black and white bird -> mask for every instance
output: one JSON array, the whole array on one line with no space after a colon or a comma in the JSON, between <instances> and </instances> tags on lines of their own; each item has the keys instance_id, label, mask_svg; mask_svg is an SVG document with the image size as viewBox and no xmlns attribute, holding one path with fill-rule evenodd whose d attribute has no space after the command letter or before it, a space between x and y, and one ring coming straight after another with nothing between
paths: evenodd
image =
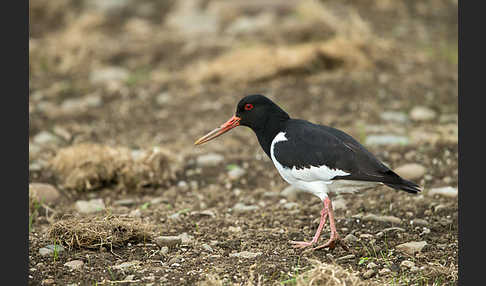
<instances>
[{"instance_id":1,"label":"black and white bird","mask_svg":"<svg viewBox=\"0 0 486 286\"><path fill-rule=\"evenodd\" d=\"M329 194L353 190L331 187L339 182L382 183L394 189L401 190L411 193L417 193L421 191L418 185L402 178L381 162L361 144L349 135L335 128L311 123L305 120L293 119L283 110L268 98L262 95L249 95L240 100L237 106L236 114L225 123L194 142L198 145L213 139L240 125L249 127L254 131L262 148L272 161L283 179L297 188L315 195L321 199L324 205L321 214L320 223L311 242L291 241L294 246L299 248L310 247L317 249L327 247L332 249L339 244L347 249L346 245L342 241L336 229L333 209ZM331 232L330 239L324 244L315 247L328 216Z\"/></svg>"}]
</instances>

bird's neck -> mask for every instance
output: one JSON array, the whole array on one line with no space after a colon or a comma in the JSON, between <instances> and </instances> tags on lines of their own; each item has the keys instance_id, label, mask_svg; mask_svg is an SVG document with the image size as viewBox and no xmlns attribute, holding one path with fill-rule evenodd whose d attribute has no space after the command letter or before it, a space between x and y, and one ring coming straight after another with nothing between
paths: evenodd
<instances>
[{"instance_id":1,"label":"bird's neck","mask_svg":"<svg viewBox=\"0 0 486 286\"><path fill-rule=\"evenodd\" d=\"M271 158L270 150L272 142L276 135L283 130L284 124L291 118L287 117L275 117L266 121L266 123L260 128L252 128L255 133L262 148L269 158Z\"/></svg>"}]
</instances>

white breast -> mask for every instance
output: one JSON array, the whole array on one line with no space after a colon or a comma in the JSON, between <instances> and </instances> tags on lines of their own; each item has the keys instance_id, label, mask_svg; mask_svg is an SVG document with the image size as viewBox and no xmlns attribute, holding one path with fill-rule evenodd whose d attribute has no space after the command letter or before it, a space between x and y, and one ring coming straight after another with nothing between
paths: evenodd
<instances>
[{"instance_id":1,"label":"white breast","mask_svg":"<svg viewBox=\"0 0 486 286\"><path fill-rule=\"evenodd\" d=\"M332 179L336 176L343 176L350 174L346 172L338 169L332 169L324 165L318 167L312 166L308 168L300 169L299 170L294 167L290 168L286 168L277 161L274 154L274 148L276 143L288 140L284 132L279 132L272 141L270 150L271 158L275 166L285 181L294 186L300 189L311 193L321 198L322 200L327 197L328 190L327 185L333 183Z\"/></svg>"}]
</instances>

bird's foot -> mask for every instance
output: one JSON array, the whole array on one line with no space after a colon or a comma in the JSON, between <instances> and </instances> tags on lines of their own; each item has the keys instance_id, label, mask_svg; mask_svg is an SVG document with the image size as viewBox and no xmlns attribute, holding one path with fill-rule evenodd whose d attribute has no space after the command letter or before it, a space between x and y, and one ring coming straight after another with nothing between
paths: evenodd
<instances>
[{"instance_id":1,"label":"bird's foot","mask_svg":"<svg viewBox=\"0 0 486 286\"><path fill-rule=\"evenodd\" d=\"M316 243L313 241L309 242L301 241L290 241L290 243L293 244L294 249L295 248L305 248L313 245Z\"/></svg>"},{"instance_id":2,"label":"bird's foot","mask_svg":"<svg viewBox=\"0 0 486 286\"><path fill-rule=\"evenodd\" d=\"M331 236L331 237L327 242L323 244L318 246L311 249L309 250L316 250L327 247L332 250L333 249L338 245L342 247L344 250L349 251L349 249L345 242L341 239L337 233L335 235Z\"/></svg>"}]
</instances>

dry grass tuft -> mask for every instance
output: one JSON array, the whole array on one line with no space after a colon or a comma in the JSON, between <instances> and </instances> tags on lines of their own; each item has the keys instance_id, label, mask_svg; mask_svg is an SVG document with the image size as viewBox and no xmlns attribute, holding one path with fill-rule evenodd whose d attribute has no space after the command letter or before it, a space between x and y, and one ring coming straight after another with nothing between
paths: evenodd
<instances>
[{"instance_id":1,"label":"dry grass tuft","mask_svg":"<svg viewBox=\"0 0 486 286\"><path fill-rule=\"evenodd\" d=\"M331 286L345 286L375 285L369 281L364 281L359 277L357 272L352 272L347 270L340 266L335 264L331 264L323 263L317 260L311 260L314 267L310 270L299 275L296 280L296 285L299 286L324 285Z\"/></svg>"},{"instance_id":2,"label":"dry grass tuft","mask_svg":"<svg viewBox=\"0 0 486 286\"><path fill-rule=\"evenodd\" d=\"M147 151L145 150L134 152L127 148L119 147L112 147L104 145L84 143L61 149L50 162L51 169L55 172L63 187L67 189L81 191L87 191L94 190L109 185L117 185L117 187L137 190L149 185L165 185L174 175L171 166L173 162L169 153L157 148Z\"/></svg>"},{"instance_id":3,"label":"dry grass tuft","mask_svg":"<svg viewBox=\"0 0 486 286\"><path fill-rule=\"evenodd\" d=\"M61 220L53 224L48 231L48 235L50 238L66 245L70 248L85 248L94 249L106 246L110 248L114 248L123 246L130 242L136 243L149 241L151 238L152 226L132 218L124 218L112 216L107 216L102 218L98 217L76 218L72 218Z\"/></svg>"}]
</instances>

